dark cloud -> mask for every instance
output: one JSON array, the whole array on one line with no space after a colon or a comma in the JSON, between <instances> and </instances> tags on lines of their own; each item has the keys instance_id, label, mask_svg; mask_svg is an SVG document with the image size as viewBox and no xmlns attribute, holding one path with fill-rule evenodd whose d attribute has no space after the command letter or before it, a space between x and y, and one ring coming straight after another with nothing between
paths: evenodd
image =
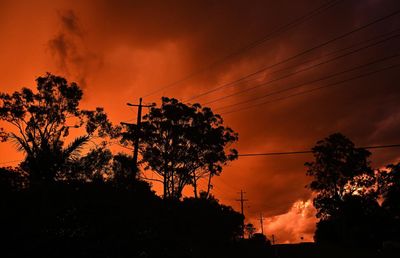
<instances>
[{"instance_id":1,"label":"dark cloud","mask_svg":"<svg viewBox=\"0 0 400 258\"><path fill-rule=\"evenodd\" d=\"M179 45L181 54L178 58L183 59L185 66L180 68L183 74L198 70L263 37L289 21L293 20L302 14L322 4L322 1L283 1L283 3L259 1L189 1L96 1L96 24L92 27L105 37L100 44L115 45L118 41L137 49L157 49L162 45L172 42ZM276 50L276 46L285 42L284 38L270 40L266 46L257 48L260 51L249 51L244 55L238 55L219 66L208 69L201 75L179 86L191 87L195 84L200 86L199 90L206 89L208 84L217 82L224 73L234 73L238 67L245 68L240 72L251 71L256 66L276 59L279 54ZM300 30L304 30L303 25Z\"/></svg>"},{"instance_id":2,"label":"dark cloud","mask_svg":"<svg viewBox=\"0 0 400 258\"><path fill-rule=\"evenodd\" d=\"M82 87L86 87L86 81L92 74L98 70L102 63L102 59L100 55L91 51L86 42L82 27L81 27L77 16L74 11L70 10L59 11L58 16L60 24L60 30L53 38L48 41L48 46L53 57L60 71L72 80L76 80Z\"/></svg>"},{"instance_id":3,"label":"dark cloud","mask_svg":"<svg viewBox=\"0 0 400 258\"><path fill-rule=\"evenodd\" d=\"M73 44L66 39L64 34L61 33L57 35L52 39L48 43L53 55L57 60L59 67L63 70L67 72L68 72L67 67L67 60L70 50L73 46Z\"/></svg>"},{"instance_id":4,"label":"dark cloud","mask_svg":"<svg viewBox=\"0 0 400 258\"><path fill-rule=\"evenodd\" d=\"M59 13L59 17L62 24L63 29L66 29L69 33L74 34L81 37L82 35L81 26L79 25L78 18L74 12L75 11L69 10L62 12Z\"/></svg>"}]
</instances>

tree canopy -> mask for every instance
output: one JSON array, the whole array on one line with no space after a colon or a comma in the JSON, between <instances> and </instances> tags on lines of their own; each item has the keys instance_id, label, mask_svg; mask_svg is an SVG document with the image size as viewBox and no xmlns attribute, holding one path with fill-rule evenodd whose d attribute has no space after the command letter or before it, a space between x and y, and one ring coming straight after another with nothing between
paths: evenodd
<instances>
[{"instance_id":1,"label":"tree canopy","mask_svg":"<svg viewBox=\"0 0 400 258\"><path fill-rule=\"evenodd\" d=\"M311 183L307 186L317 194L314 200L314 205L318 211L317 216L326 219L331 216L335 216L339 212L340 206L346 196L357 195L363 195L374 194L370 187L374 184L373 176L373 172L368 159L370 152L362 148L356 148L352 142L342 134L337 133L331 135L323 140L317 142L316 146L312 148L315 161L305 163L307 170L307 175L313 177Z\"/></svg>"},{"instance_id":2,"label":"tree canopy","mask_svg":"<svg viewBox=\"0 0 400 258\"><path fill-rule=\"evenodd\" d=\"M26 88L11 94L0 93L0 120L9 124L6 129L2 128L0 132L1 140L14 142L18 150L24 152L26 156L21 167L28 173L31 180L36 181L50 181L55 180L65 164L70 160L75 159L84 145L93 137L102 137L111 132L112 127L102 107L91 110L80 109L79 105L83 95L82 91L76 83L68 83L66 79L49 73L36 79L36 91ZM84 134L73 139L68 145L64 144L72 128L83 129Z\"/></svg>"},{"instance_id":3,"label":"tree canopy","mask_svg":"<svg viewBox=\"0 0 400 258\"><path fill-rule=\"evenodd\" d=\"M237 140L237 134L222 125L222 119L207 108L202 108L198 105L185 105L173 99L163 98L163 107L150 109L150 114L144 118L143 131L135 130L134 125L122 133L122 141L129 145L139 135L142 139L140 150L143 156L143 162L149 169L166 168L165 172L168 182L168 196L163 200L152 191L149 184L138 179L133 156L123 153L114 154L108 148L111 138L120 136L121 128L112 126L102 108L87 110L79 108L83 92L75 83L68 83L64 78L48 74L38 78L36 91L25 88L12 94L0 93L0 121L6 125L0 131L1 140L14 142L19 150L25 153L25 159L15 167L0 167L0 208L0 220L2 252L6 257L117 257L222 257L242 234L243 216L205 192L200 194L200 198L180 198L183 187L188 184L195 185L198 179L208 176L211 186L211 177L220 173L223 165L237 157L236 149L226 150L227 146ZM89 141L94 144L95 148L86 148Z\"/></svg>"},{"instance_id":4,"label":"tree canopy","mask_svg":"<svg viewBox=\"0 0 400 258\"><path fill-rule=\"evenodd\" d=\"M380 171L379 178L378 177L379 185L379 190L383 200L382 206L391 214L391 216L395 218L400 222L400 163L388 165L386 170Z\"/></svg>"},{"instance_id":5,"label":"tree canopy","mask_svg":"<svg viewBox=\"0 0 400 258\"><path fill-rule=\"evenodd\" d=\"M137 132L136 127L128 127L122 138L123 142L133 142L135 133L139 133L141 138L140 150L145 168L154 171L162 177L161 181L164 186L164 198L180 198L183 188L187 185L192 185L194 189L194 194L197 198L197 183L200 178L208 178L208 193L211 187L211 178L215 175L219 175L222 170L222 166L237 158L237 151L234 149L227 150L227 147L238 140L238 134L228 127L223 126L223 119L218 115L213 113L210 108L203 107L199 104L185 104L173 98L162 97L162 102L160 107L151 107L149 113L143 117L142 129L141 132Z\"/></svg>"},{"instance_id":6,"label":"tree canopy","mask_svg":"<svg viewBox=\"0 0 400 258\"><path fill-rule=\"evenodd\" d=\"M356 246L379 246L388 236L387 231L395 225L383 210L378 201L379 194L388 192L391 187L389 182L394 174L390 175L378 170L373 170L370 165L369 157L371 153L363 148L358 148L346 137L341 134L336 133L317 143L313 150L315 161L306 163L307 169L307 175L312 176L312 181L308 186L315 194L314 205L317 210L317 215L320 219L317 226L314 238L317 243L325 243Z\"/></svg>"}]
</instances>

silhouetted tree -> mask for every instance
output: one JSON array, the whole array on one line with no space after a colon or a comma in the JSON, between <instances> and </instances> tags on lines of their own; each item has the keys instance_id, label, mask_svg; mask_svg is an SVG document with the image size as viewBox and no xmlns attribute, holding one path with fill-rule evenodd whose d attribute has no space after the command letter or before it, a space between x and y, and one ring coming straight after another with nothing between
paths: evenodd
<instances>
[{"instance_id":1,"label":"silhouetted tree","mask_svg":"<svg viewBox=\"0 0 400 258\"><path fill-rule=\"evenodd\" d=\"M386 170L381 171L378 175L378 182L379 190L380 194L383 201L381 206L385 212L386 217L385 220L385 236L384 240L395 241L400 242L400 163L388 165Z\"/></svg>"},{"instance_id":2,"label":"silhouetted tree","mask_svg":"<svg viewBox=\"0 0 400 258\"><path fill-rule=\"evenodd\" d=\"M308 167L307 175L312 176L314 180L307 186L317 194L314 200L314 205L317 210L317 217L321 218L318 223L314 238L317 243L337 243L349 245L370 245L379 243L382 215L380 207L377 201L378 195L376 184L376 178L373 170L371 169L369 160L370 152L362 148L356 148L350 140L341 134L336 133L317 143L313 150L315 161L304 164Z\"/></svg>"},{"instance_id":3,"label":"silhouetted tree","mask_svg":"<svg viewBox=\"0 0 400 258\"><path fill-rule=\"evenodd\" d=\"M242 234L243 215L220 203L208 192L200 192L200 198L178 199L175 190L170 190L170 199L163 200L152 191L149 184L136 177L136 169L132 167L132 156L124 154L113 155L104 141L81 156L80 151L86 143L97 136L116 136L119 130L114 131L102 109L90 111L78 109L83 92L74 84L68 84L65 79L48 74L38 79L37 93L26 89L11 95L1 94L0 118L15 127L15 131L0 131L1 139L15 141L26 154L25 160L16 168L0 168L0 234L2 256L9 257L222 257ZM161 123L151 123L150 119L145 120L144 132L152 134L143 136L142 154L146 153L153 138L157 147L163 148L153 134L160 132L174 136L165 140L171 144L172 159L167 164L173 176L170 180L181 177L189 185L202 176L216 175L220 173L223 165L236 157L236 150L225 151L226 146L238 138L232 130L222 126L222 121L208 109L202 109L198 106L183 106L176 108L172 103ZM81 129L82 136L72 140L68 139L70 126ZM176 110L184 112L170 120ZM164 129L152 131L157 125ZM178 187L172 183L169 187ZM36 187L29 187L33 182Z\"/></svg>"},{"instance_id":4,"label":"silhouetted tree","mask_svg":"<svg viewBox=\"0 0 400 258\"><path fill-rule=\"evenodd\" d=\"M16 130L1 131L0 136L3 141L11 140L16 144L19 151L23 151L26 155L25 159L21 166L29 175L30 179L36 181L54 181L57 174L67 162L77 158L80 150L89 140L96 135L101 137L112 132L110 123L101 107L94 110L81 110L79 106L83 93L76 83L69 83L63 78L51 74L47 74L36 79L37 84L36 91L26 88L11 94L0 93L0 120L6 122ZM85 134L74 139L65 147L65 141L69 134L70 128L82 128Z\"/></svg>"},{"instance_id":5,"label":"silhouetted tree","mask_svg":"<svg viewBox=\"0 0 400 258\"><path fill-rule=\"evenodd\" d=\"M129 187L133 185L138 179L137 171L133 166L133 157L129 155L123 153L119 153L113 157L112 169L113 171L113 182L119 186L120 187Z\"/></svg>"},{"instance_id":6,"label":"silhouetted tree","mask_svg":"<svg viewBox=\"0 0 400 258\"><path fill-rule=\"evenodd\" d=\"M99 147L90 150L84 156L75 158L75 159L67 161L57 174L57 178L60 180L89 182L94 181L105 181L112 178L114 176L113 173L112 162L113 156L110 150L103 147Z\"/></svg>"},{"instance_id":7,"label":"silhouetted tree","mask_svg":"<svg viewBox=\"0 0 400 258\"><path fill-rule=\"evenodd\" d=\"M249 239L251 239L252 238L254 233L256 230L256 229L252 223L249 223L245 225L245 230L247 234Z\"/></svg>"},{"instance_id":8,"label":"silhouetted tree","mask_svg":"<svg viewBox=\"0 0 400 258\"><path fill-rule=\"evenodd\" d=\"M187 235L194 236L201 246L206 243L210 245L217 245L224 242L233 241L239 238L242 234L242 225L244 218L241 214L235 211L230 207L219 203L219 201L211 194L206 196L205 192L201 192L198 198L184 198L181 203L180 214L178 214L179 221L184 225L188 225L183 230L187 232Z\"/></svg>"},{"instance_id":9,"label":"silhouetted tree","mask_svg":"<svg viewBox=\"0 0 400 258\"><path fill-rule=\"evenodd\" d=\"M335 216L328 219L323 219L318 222L314 238L317 243L332 243L357 246L367 246L371 247L379 245L382 240L384 229L385 220L381 208L375 199L357 195L347 195L342 202L340 208Z\"/></svg>"},{"instance_id":10,"label":"silhouetted tree","mask_svg":"<svg viewBox=\"0 0 400 258\"><path fill-rule=\"evenodd\" d=\"M197 198L197 181L201 178L208 177L208 193L211 187L211 177L222 172L222 166L231 161L237 158L237 151L233 149L226 151L227 146L237 141L238 137L236 133L231 129L223 126L223 120L219 115L215 114L208 108L202 108L200 104L187 105L175 99L163 97L161 107L152 107L149 113L143 117L142 132L136 132L136 127L127 127L127 131L123 134L122 143L133 142L135 133L140 133L141 143L140 150L143 158L142 162L146 165L146 169L151 169L161 176L164 187L164 198L180 198L183 188L187 185L192 185L194 189L194 194Z\"/></svg>"},{"instance_id":11,"label":"silhouetted tree","mask_svg":"<svg viewBox=\"0 0 400 258\"><path fill-rule=\"evenodd\" d=\"M381 171L379 179L379 186L380 192L383 198L382 206L395 218L400 220L400 163L394 165L392 164L387 166L387 171Z\"/></svg>"},{"instance_id":12,"label":"silhouetted tree","mask_svg":"<svg viewBox=\"0 0 400 258\"><path fill-rule=\"evenodd\" d=\"M307 168L307 175L313 177L312 182L307 186L317 194L314 200L314 205L317 210L317 217L324 219L337 215L346 196L357 195L376 195L371 186L375 184L373 171L370 166L369 160L370 152L362 148L356 148L350 140L341 134L336 133L321 141L318 141L316 146L312 148L315 161L304 163Z\"/></svg>"}]
</instances>

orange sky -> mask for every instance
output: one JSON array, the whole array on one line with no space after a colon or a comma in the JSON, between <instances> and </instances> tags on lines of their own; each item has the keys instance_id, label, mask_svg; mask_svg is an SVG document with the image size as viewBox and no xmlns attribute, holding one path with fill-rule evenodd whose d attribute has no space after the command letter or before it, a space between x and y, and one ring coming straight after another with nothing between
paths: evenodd
<instances>
[{"instance_id":1,"label":"orange sky","mask_svg":"<svg viewBox=\"0 0 400 258\"><path fill-rule=\"evenodd\" d=\"M135 118L134 110L128 108L125 104L184 77L263 37L275 29L301 16L326 2L321 0L283 1L127 1L96 0L76 1L31 1L27 0L7 1L0 0L0 90L7 93L25 86L33 87L35 78L48 71L78 82L84 89L83 107L103 106L114 122L126 121ZM226 124L238 132L240 139L237 147L240 153L285 151L309 149L319 140L334 132L341 132L348 136L359 146L400 143L399 68L330 88L249 109L224 116ZM299 242L302 235L306 241L311 241L315 223L314 212L310 201L311 193L304 187L308 181L303 164L313 157L307 155L270 157L243 157L226 167L221 177L215 180L214 193L221 201L238 209L237 192L244 189L249 200L245 209L248 219L258 227L257 217L262 212L266 218L265 227L266 235L275 234L279 242ZM400 8L399 2L395 0L342 1L330 9L258 46L193 76L190 79L145 98L145 102L157 101L162 95L185 99L241 77L263 67L278 62ZM235 103L311 80L397 53L400 39L395 38L391 40L322 66L258 89L210 104L213 109ZM275 69L294 65L306 60L314 60L333 51L400 28L400 14L311 53ZM254 80L236 85L195 100L203 103L247 88L260 82L276 78L266 72ZM397 161L400 151L394 150L374 150L372 158L375 166ZM21 158L10 143L1 143L0 148L0 163ZM263 99L270 100L326 84L325 82ZM395 58L376 67L399 63L400 59ZM295 72L303 67L298 65L286 72ZM225 111L247 106L240 105Z\"/></svg>"}]
</instances>

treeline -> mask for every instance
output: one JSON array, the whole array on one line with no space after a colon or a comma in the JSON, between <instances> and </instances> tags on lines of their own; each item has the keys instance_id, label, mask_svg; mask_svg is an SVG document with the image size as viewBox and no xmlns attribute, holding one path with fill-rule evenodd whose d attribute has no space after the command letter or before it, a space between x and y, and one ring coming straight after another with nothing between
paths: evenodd
<instances>
[{"instance_id":1,"label":"treeline","mask_svg":"<svg viewBox=\"0 0 400 258\"><path fill-rule=\"evenodd\" d=\"M1 241L3 257L205 257L209 252L212 257L218 253L224 252L240 236L243 217L229 207L219 204L214 198L188 198L181 201L177 200L163 200L154 194L146 183L138 181L134 186L127 188L118 188L108 182L72 183L55 183L13 192L1 190Z\"/></svg>"},{"instance_id":2,"label":"treeline","mask_svg":"<svg viewBox=\"0 0 400 258\"><path fill-rule=\"evenodd\" d=\"M372 169L370 159L371 153L363 148L356 148L350 140L341 134L336 133L319 142L313 149L314 161L305 164L308 169L306 174L312 177L312 181L308 186L315 194L314 205L317 210L317 217L320 218L315 233L315 241L319 244L326 244L353 247L362 247L377 250L400 248L400 164L391 164L382 169Z\"/></svg>"},{"instance_id":3,"label":"treeline","mask_svg":"<svg viewBox=\"0 0 400 258\"><path fill-rule=\"evenodd\" d=\"M212 178L220 174L224 165L237 158L237 151L228 147L239 138L233 130L224 126L220 116L198 104L186 105L174 99L164 98L160 107L153 106L143 118L140 131L135 124L113 125L102 108L87 110L79 108L83 93L76 83L68 83L64 78L48 74L37 79L36 90L25 88L12 94L0 93L0 120L7 124L0 132L0 140L13 142L17 149L26 156L17 167L0 167L0 216L1 252L3 257L211 257L226 254L227 248L242 236L243 216L227 206L220 204L211 194ZM143 180L144 174L136 164L132 155L121 153L115 154L110 151L110 146L115 143L131 149L139 139L140 165L159 175L153 178L164 185L163 195L159 198L151 189L151 185ZM193 190L193 197L182 198L182 190L190 185ZM199 190L198 183L199 179L205 179L207 187ZM81 136L74 138L69 137L72 130L76 130Z\"/></svg>"}]
</instances>

